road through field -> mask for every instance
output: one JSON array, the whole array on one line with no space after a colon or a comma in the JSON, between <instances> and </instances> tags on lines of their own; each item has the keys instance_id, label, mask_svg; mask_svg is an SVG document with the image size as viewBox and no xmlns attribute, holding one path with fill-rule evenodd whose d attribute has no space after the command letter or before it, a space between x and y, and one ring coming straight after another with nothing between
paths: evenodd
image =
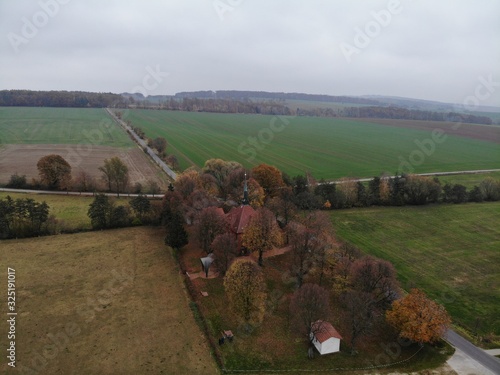
<instances>
[{"instance_id":1,"label":"road through field","mask_svg":"<svg viewBox=\"0 0 500 375\"><path fill-rule=\"evenodd\" d=\"M454 330L448 330L444 337L444 338L459 351L447 362L460 374L469 374L471 370L476 374L482 374L486 375L493 374L500 374L500 359L497 358L487 353L459 335ZM471 362L465 357L468 357L482 366L478 366ZM486 371L480 367L483 366L492 372Z\"/></svg>"}]
</instances>

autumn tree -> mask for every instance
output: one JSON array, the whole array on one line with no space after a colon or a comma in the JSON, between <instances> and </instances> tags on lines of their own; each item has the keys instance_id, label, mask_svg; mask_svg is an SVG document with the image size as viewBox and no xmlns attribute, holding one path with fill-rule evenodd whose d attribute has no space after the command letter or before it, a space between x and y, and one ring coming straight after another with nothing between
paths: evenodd
<instances>
[{"instance_id":1,"label":"autumn tree","mask_svg":"<svg viewBox=\"0 0 500 375\"><path fill-rule=\"evenodd\" d=\"M194 168L189 168L182 173L183 174L178 175L174 183L175 191L181 194L184 199L185 199L195 190L199 187L199 174Z\"/></svg>"},{"instance_id":2,"label":"autumn tree","mask_svg":"<svg viewBox=\"0 0 500 375\"><path fill-rule=\"evenodd\" d=\"M179 168L179 162L177 156L173 154L169 154L171 155L168 155L165 161L169 164L171 168L175 170Z\"/></svg>"},{"instance_id":3,"label":"autumn tree","mask_svg":"<svg viewBox=\"0 0 500 375\"><path fill-rule=\"evenodd\" d=\"M385 310L399 295L399 284L396 278L396 273L392 264L387 261L369 256L365 256L354 261L350 270L350 277L353 287L358 291L371 294L376 306Z\"/></svg>"},{"instance_id":4,"label":"autumn tree","mask_svg":"<svg viewBox=\"0 0 500 375\"><path fill-rule=\"evenodd\" d=\"M334 257L335 261L333 267L333 287L334 291L338 293L342 293L346 291L351 285L351 268L353 264L356 259L361 258L362 254L361 251L354 246L349 243L343 243L334 251Z\"/></svg>"},{"instance_id":5,"label":"autumn tree","mask_svg":"<svg viewBox=\"0 0 500 375\"><path fill-rule=\"evenodd\" d=\"M261 322L265 312L265 302L266 298L265 285L265 281L261 270L254 261L247 258L237 258L231 265L224 278L224 287L230 305L234 312L247 322Z\"/></svg>"},{"instance_id":6,"label":"autumn tree","mask_svg":"<svg viewBox=\"0 0 500 375\"><path fill-rule=\"evenodd\" d=\"M401 299L394 301L391 309L386 312L386 318L388 322L398 330L401 337L420 343L431 343L437 341L445 333L451 322L450 317L443 306L429 299L420 289L413 288L410 293Z\"/></svg>"},{"instance_id":7,"label":"autumn tree","mask_svg":"<svg viewBox=\"0 0 500 375\"><path fill-rule=\"evenodd\" d=\"M272 212L266 208L262 207L256 211L255 215L251 219L242 237L242 244L251 252L258 251L259 255L259 265L263 265L263 253L271 249L276 246L280 246L282 243L282 235Z\"/></svg>"},{"instance_id":8,"label":"autumn tree","mask_svg":"<svg viewBox=\"0 0 500 375\"><path fill-rule=\"evenodd\" d=\"M128 167L123 163L119 157L112 157L114 158L104 160L104 165L98 168L102 173L102 179L107 183L109 191L115 190L119 197L119 193L124 191L126 186L128 183L129 174L128 176Z\"/></svg>"},{"instance_id":9,"label":"autumn tree","mask_svg":"<svg viewBox=\"0 0 500 375\"><path fill-rule=\"evenodd\" d=\"M292 275L296 276L298 286L301 287L304 277L307 275L317 259L317 256L321 249L325 246L327 233L330 227L330 222L328 217L322 212L309 212L300 218L299 221L289 225L288 233L292 256L291 269Z\"/></svg>"},{"instance_id":10,"label":"autumn tree","mask_svg":"<svg viewBox=\"0 0 500 375\"><path fill-rule=\"evenodd\" d=\"M82 192L84 192L95 191L97 187L96 181L94 177L93 177L88 173L82 170L77 175L74 179L73 185L76 190Z\"/></svg>"},{"instance_id":11,"label":"autumn tree","mask_svg":"<svg viewBox=\"0 0 500 375\"><path fill-rule=\"evenodd\" d=\"M157 150L159 154L163 154L165 151L168 145L166 140L162 137L158 137L152 140L152 147L153 147Z\"/></svg>"},{"instance_id":12,"label":"autumn tree","mask_svg":"<svg viewBox=\"0 0 500 375\"><path fill-rule=\"evenodd\" d=\"M280 170L276 167L265 164L260 164L251 170L252 177L257 181L264 190L266 197L272 197L278 195L279 191L284 185L282 174Z\"/></svg>"},{"instance_id":13,"label":"autumn tree","mask_svg":"<svg viewBox=\"0 0 500 375\"><path fill-rule=\"evenodd\" d=\"M227 232L222 234L217 235L211 245L211 248L215 256L215 264L220 273L223 275L226 273L232 260L235 259L238 254L238 244L236 236L232 233Z\"/></svg>"},{"instance_id":14,"label":"autumn tree","mask_svg":"<svg viewBox=\"0 0 500 375\"><path fill-rule=\"evenodd\" d=\"M184 228L182 215L178 212L174 212L167 223L166 227L166 231L165 244L175 249L179 249L188 244L188 235Z\"/></svg>"},{"instance_id":15,"label":"autumn tree","mask_svg":"<svg viewBox=\"0 0 500 375\"><path fill-rule=\"evenodd\" d=\"M284 227L286 227L290 221L294 218L297 212L297 206L293 203L292 198L293 194L290 187L282 189L281 194L268 200L266 205L275 215L277 221Z\"/></svg>"},{"instance_id":16,"label":"autumn tree","mask_svg":"<svg viewBox=\"0 0 500 375\"><path fill-rule=\"evenodd\" d=\"M327 290L315 284L306 283L299 289L295 291L290 300L290 315L293 322L292 327L299 333L306 335L312 345L312 335L319 332L321 326L317 325L313 325L313 323L319 320L324 320L328 318L329 310L329 294Z\"/></svg>"},{"instance_id":17,"label":"autumn tree","mask_svg":"<svg viewBox=\"0 0 500 375\"><path fill-rule=\"evenodd\" d=\"M163 224L167 224L176 214L181 214L183 210L184 206L183 201L181 194L176 191L168 190L165 194L162 201L162 211L161 216Z\"/></svg>"},{"instance_id":18,"label":"autumn tree","mask_svg":"<svg viewBox=\"0 0 500 375\"><path fill-rule=\"evenodd\" d=\"M67 161L62 156L53 154L42 157L37 163L37 167L42 184L47 185L49 189L63 189L68 187L71 179L71 167Z\"/></svg>"},{"instance_id":19,"label":"autumn tree","mask_svg":"<svg viewBox=\"0 0 500 375\"><path fill-rule=\"evenodd\" d=\"M226 181L231 172L242 167L240 163L233 161L225 161L221 159L210 159L206 161L204 166L202 170L203 173L206 173L214 177L216 183L218 188L221 193L224 191L224 186L226 185Z\"/></svg>"},{"instance_id":20,"label":"autumn tree","mask_svg":"<svg viewBox=\"0 0 500 375\"><path fill-rule=\"evenodd\" d=\"M349 178L342 178L336 185L336 202L338 208L346 208L353 207L356 203L358 199L358 195L357 182L355 179Z\"/></svg>"},{"instance_id":21,"label":"autumn tree","mask_svg":"<svg viewBox=\"0 0 500 375\"><path fill-rule=\"evenodd\" d=\"M375 301L371 293L351 289L341 295L341 301L344 306L345 316L345 320L349 329L349 344L351 348L351 354L355 354L359 338L369 333L372 329L375 323L376 316L375 313Z\"/></svg>"},{"instance_id":22,"label":"autumn tree","mask_svg":"<svg viewBox=\"0 0 500 375\"><path fill-rule=\"evenodd\" d=\"M227 226L226 220L224 216L217 207L207 207L202 210L198 216L197 225L197 237L199 241L202 248L207 254L211 252L211 245L217 235L224 233Z\"/></svg>"},{"instance_id":23,"label":"autumn tree","mask_svg":"<svg viewBox=\"0 0 500 375\"><path fill-rule=\"evenodd\" d=\"M480 183L479 188L482 194L485 201L496 201L500 200L500 180L496 180L491 177L487 177Z\"/></svg>"}]
</instances>

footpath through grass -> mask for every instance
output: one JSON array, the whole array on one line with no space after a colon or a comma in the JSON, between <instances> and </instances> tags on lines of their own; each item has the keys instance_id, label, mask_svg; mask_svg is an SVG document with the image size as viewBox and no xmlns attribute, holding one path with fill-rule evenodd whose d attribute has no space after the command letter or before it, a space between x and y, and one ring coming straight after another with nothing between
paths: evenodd
<instances>
[{"instance_id":1,"label":"footpath through grass","mask_svg":"<svg viewBox=\"0 0 500 375\"><path fill-rule=\"evenodd\" d=\"M498 313L500 297L500 202L476 204L472 203L457 205L446 204L430 206L381 207L339 210L330 213L337 234L341 239L352 243L367 253L391 261L397 270L399 279L405 289L416 287L422 288L433 298L445 305L455 322L473 332L477 330L483 336L492 334L500 336L500 319Z\"/></svg>"}]
</instances>

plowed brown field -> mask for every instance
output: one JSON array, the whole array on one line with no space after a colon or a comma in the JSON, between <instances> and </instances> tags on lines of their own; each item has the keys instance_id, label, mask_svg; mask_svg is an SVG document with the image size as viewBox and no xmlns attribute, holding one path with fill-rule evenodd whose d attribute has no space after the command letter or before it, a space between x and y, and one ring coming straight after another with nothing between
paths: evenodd
<instances>
[{"instance_id":1,"label":"plowed brown field","mask_svg":"<svg viewBox=\"0 0 500 375\"><path fill-rule=\"evenodd\" d=\"M132 186L137 182L145 185L147 181L155 181L164 189L166 185L166 178L138 147L130 148L120 148L90 145L86 146L76 145L48 144L29 145L17 144L0 146L0 183L4 184L8 182L12 174L26 175L28 182L33 178L38 178L37 162L43 156L51 154L58 154L65 158L71 166L73 178L82 170L99 180L101 174L98 167L104 164L104 160L115 156L119 157L129 167L129 179Z\"/></svg>"}]
</instances>

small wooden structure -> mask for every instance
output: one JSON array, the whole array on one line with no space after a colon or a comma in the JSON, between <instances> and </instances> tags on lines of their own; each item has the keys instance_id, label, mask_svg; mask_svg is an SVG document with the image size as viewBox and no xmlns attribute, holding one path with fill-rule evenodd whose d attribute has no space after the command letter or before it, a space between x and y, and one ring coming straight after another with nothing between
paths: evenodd
<instances>
[{"instance_id":1,"label":"small wooden structure","mask_svg":"<svg viewBox=\"0 0 500 375\"><path fill-rule=\"evenodd\" d=\"M342 338L335 328L328 322L319 320L313 323L312 322L312 327L311 338L313 343L316 348L321 355L338 352L340 351L340 341Z\"/></svg>"}]
</instances>

